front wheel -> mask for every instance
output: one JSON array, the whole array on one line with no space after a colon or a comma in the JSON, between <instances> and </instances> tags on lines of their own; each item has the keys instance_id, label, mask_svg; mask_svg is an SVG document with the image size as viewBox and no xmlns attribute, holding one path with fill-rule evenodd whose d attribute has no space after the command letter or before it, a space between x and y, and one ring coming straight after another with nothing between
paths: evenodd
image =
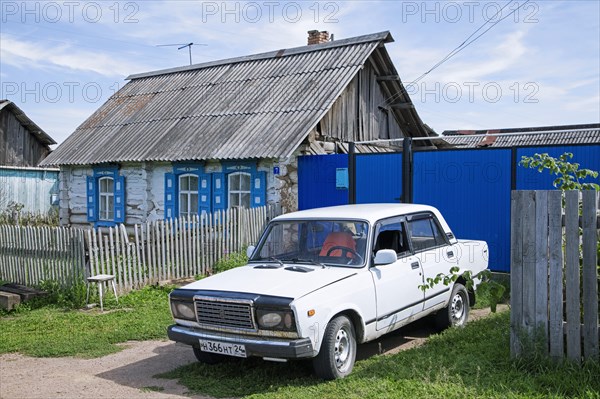
<instances>
[{"instance_id":1,"label":"front wheel","mask_svg":"<svg viewBox=\"0 0 600 399\"><path fill-rule=\"evenodd\" d=\"M444 329L450 327L462 327L467 323L469 311L469 297L466 289L461 283L456 283L453 288L451 296L447 307L439 311L436 316L436 323L439 329Z\"/></svg>"},{"instance_id":2,"label":"front wheel","mask_svg":"<svg viewBox=\"0 0 600 399\"><path fill-rule=\"evenodd\" d=\"M350 320L345 316L338 316L329 323L326 329L319 354L313 360L313 367L316 375L321 378L327 380L342 378L350 374L353 368L356 356L356 341L354 328Z\"/></svg>"}]
</instances>

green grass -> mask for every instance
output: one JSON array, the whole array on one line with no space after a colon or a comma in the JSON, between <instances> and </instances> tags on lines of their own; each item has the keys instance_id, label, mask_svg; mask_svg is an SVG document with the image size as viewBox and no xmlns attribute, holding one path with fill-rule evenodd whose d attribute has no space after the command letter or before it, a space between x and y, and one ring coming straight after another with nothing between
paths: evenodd
<instances>
[{"instance_id":1,"label":"green grass","mask_svg":"<svg viewBox=\"0 0 600 399\"><path fill-rule=\"evenodd\" d=\"M431 337L426 345L394 355L376 356L357 362L353 373L343 380L324 382L313 377L309 362L271 363L256 359L238 360L214 366L209 366L197 363L180 368L159 377L177 379L193 392L221 398L241 396L255 398L405 398L564 398L569 397L600 398L600 366L596 363L580 368L567 364L554 365L541 359L533 359L516 362L510 360L509 347L509 312L504 312L469 324L466 328L449 330Z\"/></svg>"},{"instance_id":2,"label":"green grass","mask_svg":"<svg viewBox=\"0 0 600 399\"><path fill-rule=\"evenodd\" d=\"M166 339L166 327L172 323L168 301L169 288L146 288L121 297L117 306L114 297L107 297L105 304L105 312L101 314L98 308L89 311L73 310L65 310L60 307L46 306L42 308L12 312L0 318L0 353L17 352L36 357L54 357L65 356L94 357L101 356L119 351L121 347L115 344L133 340Z\"/></svg>"}]
</instances>

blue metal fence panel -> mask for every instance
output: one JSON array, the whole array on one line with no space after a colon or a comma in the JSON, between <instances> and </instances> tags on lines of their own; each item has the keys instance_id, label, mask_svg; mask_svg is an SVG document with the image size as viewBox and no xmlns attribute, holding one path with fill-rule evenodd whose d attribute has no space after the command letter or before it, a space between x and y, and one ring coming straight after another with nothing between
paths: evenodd
<instances>
[{"instance_id":1,"label":"blue metal fence panel","mask_svg":"<svg viewBox=\"0 0 600 399\"><path fill-rule=\"evenodd\" d=\"M303 156L298 158L298 204L299 210L310 209L320 207L348 204L348 189L336 188L336 171L340 168L348 168L348 156L345 154L333 154L331 155Z\"/></svg>"},{"instance_id":2,"label":"blue metal fence panel","mask_svg":"<svg viewBox=\"0 0 600 399\"><path fill-rule=\"evenodd\" d=\"M600 171L600 145L586 145L586 146L532 147L521 148L517 149L517 162L520 162L522 156L531 156L536 153L540 154L547 153L551 156L557 158L565 152L569 152L573 153L573 158L568 162L579 163L581 168L592 169L590 170ZM557 175L551 175L546 169L540 173L537 169L527 169L521 166L517 166L517 175L516 188L519 190L547 190L554 189L553 182ZM600 177L596 179L589 178L584 182L594 182L600 184Z\"/></svg>"},{"instance_id":3,"label":"blue metal fence panel","mask_svg":"<svg viewBox=\"0 0 600 399\"><path fill-rule=\"evenodd\" d=\"M396 203L400 202L402 193L402 153L391 153L389 154L363 155L356 155L356 203Z\"/></svg>"},{"instance_id":4,"label":"blue metal fence panel","mask_svg":"<svg viewBox=\"0 0 600 399\"><path fill-rule=\"evenodd\" d=\"M414 202L427 204L437 207L444 215L457 237L467 239L486 240L490 248L490 270L508 272L510 268L510 201L511 179L511 148L414 152ZM336 189L336 169L348 167L348 155L324 155L299 157L299 210L348 203L348 190ZM402 194L402 153L356 156L356 203L378 203L399 202ZM579 163L582 168L600 170L600 145L578 146L523 147L516 150L516 161L520 161L522 155L530 156L536 153L546 153L556 158L565 152L571 152L575 155L571 161ZM516 166L516 188L520 190L538 189L552 189L555 177L548 173ZM600 183L600 177L594 181Z\"/></svg>"},{"instance_id":5,"label":"blue metal fence panel","mask_svg":"<svg viewBox=\"0 0 600 399\"><path fill-rule=\"evenodd\" d=\"M484 240L488 243L490 256L489 261L489 270L508 272L510 264L510 219L511 149L469 150L424 152L414 152L414 202L434 206L441 211L453 232L460 239Z\"/></svg>"}]
</instances>

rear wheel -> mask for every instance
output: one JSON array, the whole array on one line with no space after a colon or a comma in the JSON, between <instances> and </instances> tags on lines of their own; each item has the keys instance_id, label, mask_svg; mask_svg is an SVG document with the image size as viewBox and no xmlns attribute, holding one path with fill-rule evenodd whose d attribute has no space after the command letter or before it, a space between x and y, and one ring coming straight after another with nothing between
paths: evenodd
<instances>
[{"instance_id":1,"label":"rear wheel","mask_svg":"<svg viewBox=\"0 0 600 399\"><path fill-rule=\"evenodd\" d=\"M328 324L323 340L319 354L313 360L313 367L316 375L321 378L327 380L342 378L350 374L353 368L356 356L356 341L354 328L350 320L345 316L338 316Z\"/></svg>"},{"instance_id":2,"label":"rear wheel","mask_svg":"<svg viewBox=\"0 0 600 399\"><path fill-rule=\"evenodd\" d=\"M456 283L453 288L450 300L447 307L439 311L436 315L436 324L441 330L449 327L462 327L467 323L469 311L469 297L466 289L461 283Z\"/></svg>"},{"instance_id":3,"label":"rear wheel","mask_svg":"<svg viewBox=\"0 0 600 399\"><path fill-rule=\"evenodd\" d=\"M228 356L221 355L208 352L201 351L201 349L197 347L193 347L194 354L197 360L202 363L211 365L220 363L227 360Z\"/></svg>"}]
</instances>

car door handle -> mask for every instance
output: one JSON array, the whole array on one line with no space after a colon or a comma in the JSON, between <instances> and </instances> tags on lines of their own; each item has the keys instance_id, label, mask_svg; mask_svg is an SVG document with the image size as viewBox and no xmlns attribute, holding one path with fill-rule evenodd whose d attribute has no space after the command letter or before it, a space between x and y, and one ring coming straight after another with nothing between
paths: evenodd
<instances>
[{"instance_id":1,"label":"car door handle","mask_svg":"<svg viewBox=\"0 0 600 399\"><path fill-rule=\"evenodd\" d=\"M454 255L453 251L448 251L447 254L448 257L450 258L454 257Z\"/></svg>"},{"instance_id":2,"label":"car door handle","mask_svg":"<svg viewBox=\"0 0 600 399\"><path fill-rule=\"evenodd\" d=\"M418 269L419 267L419 262L414 262L412 263L411 264L411 268L414 269Z\"/></svg>"}]
</instances>

